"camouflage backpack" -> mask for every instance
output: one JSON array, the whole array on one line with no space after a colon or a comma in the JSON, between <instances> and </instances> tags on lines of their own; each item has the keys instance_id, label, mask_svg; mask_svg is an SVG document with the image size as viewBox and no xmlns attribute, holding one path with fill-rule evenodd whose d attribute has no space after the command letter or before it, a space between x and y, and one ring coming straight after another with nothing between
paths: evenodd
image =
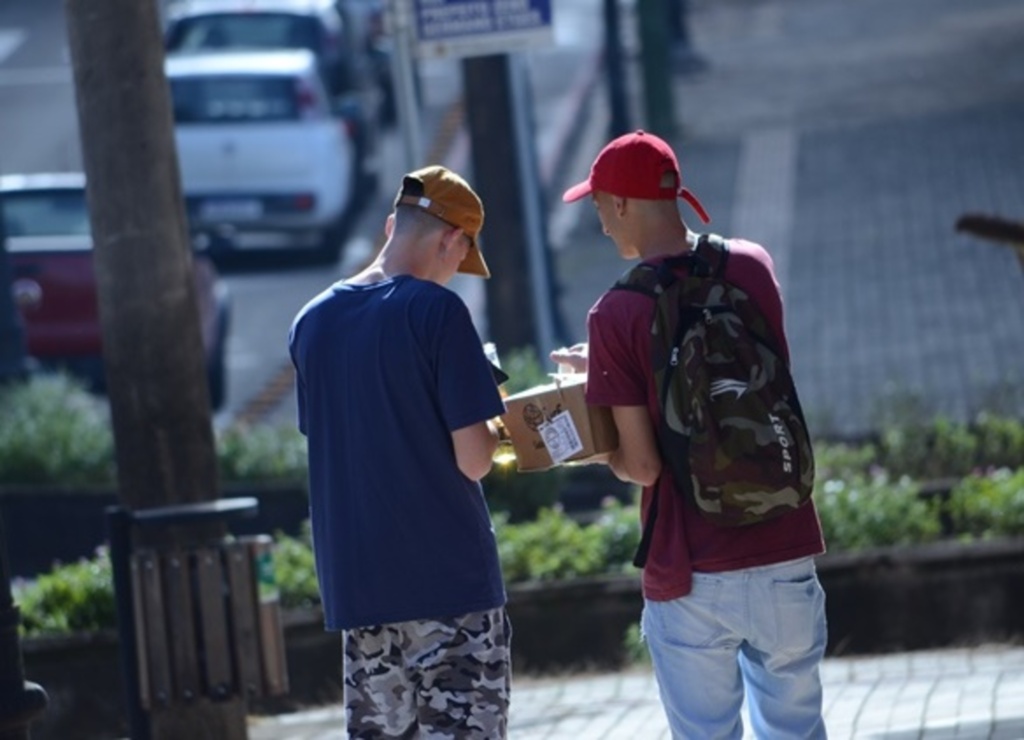
<instances>
[{"instance_id":1,"label":"camouflage backpack","mask_svg":"<svg viewBox=\"0 0 1024 740\"><path fill-rule=\"evenodd\" d=\"M656 436L662 456L679 486L707 519L721 526L742 526L766 521L802 506L811 496L814 477L813 450L792 377L785 358L777 351L769 322L745 292L723 278L729 253L727 242L717 235L701 235L694 250L654 265L636 265L613 288L641 292L657 301L651 328L651 356L662 419ZM650 509L637 564L645 560L657 508Z\"/></svg>"}]
</instances>

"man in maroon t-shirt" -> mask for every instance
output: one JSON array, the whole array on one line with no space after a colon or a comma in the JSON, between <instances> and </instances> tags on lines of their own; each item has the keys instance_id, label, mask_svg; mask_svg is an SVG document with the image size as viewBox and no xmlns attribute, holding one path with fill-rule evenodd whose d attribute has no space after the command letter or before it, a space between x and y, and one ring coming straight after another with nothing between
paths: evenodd
<instances>
[{"instance_id":1,"label":"man in maroon t-shirt","mask_svg":"<svg viewBox=\"0 0 1024 740\"><path fill-rule=\"evenodd\" d=\"M650 330L655 304L646 294L612 289L600 297L587 316L588 343L552 353L552 359L587 372L587 402L611 407L620 438L619 447L606 458L617 478L642 485L641 515L645 522L652 499L658 496L658 513L642 580L645 600L642 627L674 738L740 738L743 733L741 707L746 693L753 732L758 738L824 738L819 667L826 645L824 595L816 575L813 557L825 549L813 502L770 521L742 527L723 527L705 520L692 500L682 494L659 454L655 436L660 414L650 357ZM682 185L678 162L667 142L640 130L613 140L597 156L587 180L567 190L562 199L570 203L590 194L606 234L613 240L621 257L655 263L693 248L697 238L680 216L676 200L683 197L705 223L710 220L700 202ZM776 341L788 363L782 303L770 256L759 244L732 238L725 277L752 296L773 327Z\"/></svg>"}]
</instances>

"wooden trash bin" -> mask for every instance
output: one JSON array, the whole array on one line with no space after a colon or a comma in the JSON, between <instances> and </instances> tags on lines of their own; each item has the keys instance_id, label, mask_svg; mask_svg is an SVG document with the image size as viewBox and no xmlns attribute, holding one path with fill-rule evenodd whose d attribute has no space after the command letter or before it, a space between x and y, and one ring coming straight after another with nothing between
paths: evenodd
<instances>
[{"instance_id":1,"label":"wooden trash bin","mask_svg":"<svg viewBox=\"0 0 1024 740\"><path fill-rule=\"evenodd\" d=\"M141 548L130 557L136 649L139 702L144 709L191 701L202 695L214 701L242 695L249 699L283 695L289 688L279 598L272 570L272 540L267 534L226 540L218 545L164 552Z\"/></svg>"}]
</instances>

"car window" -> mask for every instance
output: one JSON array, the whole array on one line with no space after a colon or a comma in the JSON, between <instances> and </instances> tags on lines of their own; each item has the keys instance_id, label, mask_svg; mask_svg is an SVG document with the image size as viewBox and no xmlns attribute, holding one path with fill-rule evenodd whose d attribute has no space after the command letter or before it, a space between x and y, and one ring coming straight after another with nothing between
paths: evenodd
<instances>
[{"instance_id":1,"label":"car window","mask_svg":"<svg viewBox=\"0 0 1024 740\"><path fill-rule=\"evenodd\" d=\"M38 190L4 193L0 205L3 214L5 230L8 236L41 236L90 235L90 225L84 190Z\"/></svg>"},{"instance_id":2,"label":"car window","mask_svg":"<svg viewBox=\"0 0 1024 740\"><path fill-rule=\"evenodd\" d=\"M191 51L232 48L272 49L287 48L307 49L316 53L319 47L319 35L316 20L311 17L279 13L245 13L203 15L183 19L177 22L170 31L167 44L169 51Z\"/></svg>"},{"instance_id":3,"label":"car window","mask_svg":"<svg viewBox=\"0 0 1024 740\"><path fill-rule=\"evenodd\" d=\"M223 76L182 77L171 80L171 91L175 122L179 124L288 121L300 118L299 99L296 93L296 83L292 78L283 76L227 75Z\"/></svg>"}]
</instances>

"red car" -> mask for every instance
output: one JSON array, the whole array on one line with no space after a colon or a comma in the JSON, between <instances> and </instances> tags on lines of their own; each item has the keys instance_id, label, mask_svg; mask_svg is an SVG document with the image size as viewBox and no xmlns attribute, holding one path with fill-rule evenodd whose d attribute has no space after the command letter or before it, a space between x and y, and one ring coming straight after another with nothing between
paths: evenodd
<instances>
[{"instance_id":1,"label":"red car","mask_svg":"<svg viewBox=\"0 0 1024 740\"><path fill-rule=\"evenodd\" d=\"M93 390L102 391L105 385L96 285L92 257L92 239L85 193L85 179L81 172L0 176L0 205L10 262L14 298L24 325L27 354L45 367L63 368L85 380ZM209 258L197 252L193 259L211 403L214 410L223 405L226 391L225 355L230 316L230 303L227 289Z\"/></svg>"}]
</instances>

